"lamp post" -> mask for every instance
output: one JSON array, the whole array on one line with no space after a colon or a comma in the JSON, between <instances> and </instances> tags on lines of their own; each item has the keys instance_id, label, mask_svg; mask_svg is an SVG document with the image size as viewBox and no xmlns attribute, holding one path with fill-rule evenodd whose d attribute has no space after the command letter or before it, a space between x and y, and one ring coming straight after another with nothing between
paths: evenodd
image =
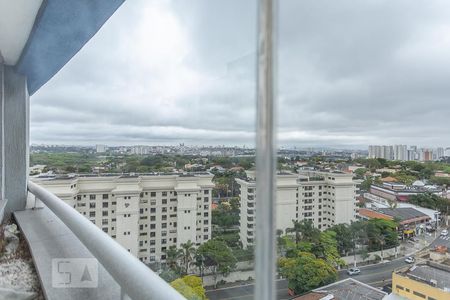
<instances>
[{"instance_id":1,"label":"lamp post","mask_svg":"<svg viewBox=\"0 0 450 300\"><path fill-rule=\"evenodd\" d=\"M437 235L438 225L438 220L439 212L437 211L436 210L434 214L435 220L435 232L434 236L436 239Z\"/></svg>"}]
</instances>

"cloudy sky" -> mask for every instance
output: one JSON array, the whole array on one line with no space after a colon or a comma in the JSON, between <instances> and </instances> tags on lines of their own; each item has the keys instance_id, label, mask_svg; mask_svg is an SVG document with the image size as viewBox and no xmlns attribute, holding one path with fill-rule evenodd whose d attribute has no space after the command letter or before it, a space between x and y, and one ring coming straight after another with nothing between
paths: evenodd
<instances>
[{"instance_id":1,"label":"cloudy sky","mask_svg":"<svg viewBox=\"0 0 450 300\"><path fill-rule=\"evenodd\" d=\"M253 145L255 125L255 98L256 0L128 0L85 47L45 86L31 98L31 139L32 143L87 144L105 143L110 145L127 144L204 144ZM279 7L278 48L278 144L290 146L322 146L364 148L369 144L416 144L420 146L450 146L450 1L367 0L361 1L281 0Z\"/></svg>"}]
</instances>

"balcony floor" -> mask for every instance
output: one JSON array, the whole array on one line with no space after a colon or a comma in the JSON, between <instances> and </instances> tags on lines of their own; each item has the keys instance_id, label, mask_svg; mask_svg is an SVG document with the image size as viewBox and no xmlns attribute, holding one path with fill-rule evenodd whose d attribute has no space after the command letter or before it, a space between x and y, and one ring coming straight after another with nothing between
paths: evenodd
<instances>
[{"instance_id":1,"label":"balcony floor","mask_svg":"<svg viewBox=\"0 0 450 300\"><path fill-rule=\"evenodd\" d=\"M52 259L57 258L94 258L86 248L58 217L46 207L40 209L19 211L14 213L15 218L28 243L42 286L43 293L46 299L106 299L120 299L120 287L103 267L101 264L98 264L98 288L56 288L52 287Z\"/></svg>"}]
</instances>

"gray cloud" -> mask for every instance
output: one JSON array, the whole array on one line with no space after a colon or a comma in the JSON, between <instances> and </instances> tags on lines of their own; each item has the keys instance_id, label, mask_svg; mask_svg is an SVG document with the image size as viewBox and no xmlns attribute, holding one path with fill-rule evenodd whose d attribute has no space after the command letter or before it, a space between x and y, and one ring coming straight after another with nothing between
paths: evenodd
<instances>
[{"instance_id":1,"label":"gray cloud","mask_svg":"<svg viewBox=\"0 0 450 300\"><path fill-rule=\"evenodd\" d=\"M185 142L190 143L253 144L255 124L256 1L148 1L127 1L101 30L59 74L32 98L31 113L31 138L33 142L70 143L148 144ZM370 143L404 143L428 146L450 146L448 127L450 84L450 3L443 1L411 2L402 0L394 1L306 1L282 0L279 7L278 66L278 118L280 143L286 145L316 145L362 147Z\"/></svg>"}]
</instances>

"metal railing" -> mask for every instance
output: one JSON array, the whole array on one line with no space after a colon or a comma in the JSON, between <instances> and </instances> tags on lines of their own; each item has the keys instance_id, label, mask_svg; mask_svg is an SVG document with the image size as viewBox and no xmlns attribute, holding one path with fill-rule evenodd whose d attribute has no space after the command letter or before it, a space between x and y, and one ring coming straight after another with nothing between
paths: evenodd
<instances>
[{"instance_id":1,"label":"metal railing","mask_svg":"<svg viewBox=\"0 0 450 300\"><path fill-rule=\"evenodd\" d=\"M121 295L122 299L129 297L134 300L162 299L179 300L186 300L180 294L154 272L115 241L107 234L97 227L72 207L56 196L40 186L32 182L28 182L28 190L41 201L66 225L108 272L121 287Z\"/></svg>"}]
</instances>

